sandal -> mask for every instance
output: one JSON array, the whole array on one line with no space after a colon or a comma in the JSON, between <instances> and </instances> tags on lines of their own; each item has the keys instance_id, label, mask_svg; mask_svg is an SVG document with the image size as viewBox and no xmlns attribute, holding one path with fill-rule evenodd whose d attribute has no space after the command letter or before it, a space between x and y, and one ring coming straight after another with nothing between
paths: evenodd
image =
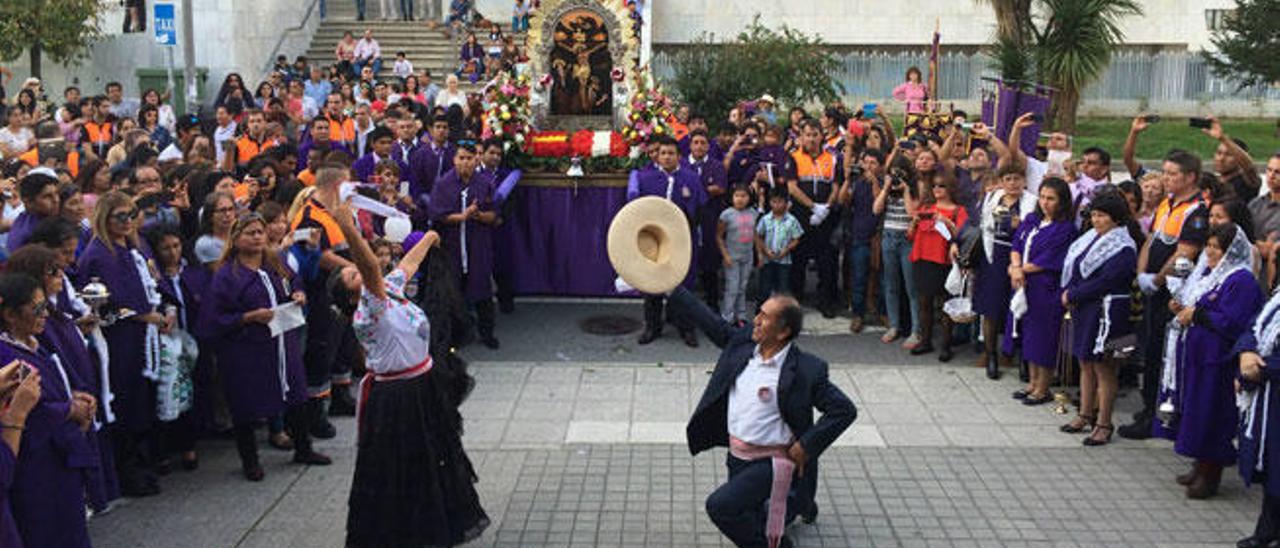
<instances>
[{"instance_id":1,"label":"sandal","mask_svg":"<svg viewBox=\"0 0 1280 548\"><path fill-rule=\"evenodd\" d=\"M1093 433L1090 436L1085 438L1081 443L1085 446L1099 446L1106 445L1110 442L1114 429L1114 425L1103 425L1099 424L1095 426ZM1106 431L1106 437L1100 440L1093 436L1100 430L1102 431Z\"/></svg>"},{"instance_id":2,"label":"sandal","mask_svg":"<svg viewBox=\"0 0 1280 548\"><path fill-rule=\"evenodd\" d=\"M1054 401L1054 397L1051 393L1047 392L1041 396L1037 397L1032 394L1028 394L1022 401L1023 405L1030 406L1039 406Z\"/></svg>"},{"instance_id":3,"label":"sandal","mask_svg":"<svg viewBox=\"0 0 1280 548\"><path fill-rule=\"evenodd\" d=\"M1070 422L1059 427L1059 431L1066 433L1082 433L1086 428L1094 425L1096 419L1094 417L1085 415L1077 415L1077 417ZM1075 422L1078 420L1082 421L1079 423Z\"/></svg>"},{"instance_id":4,"label":"sandal","mask_svg":"<svg viewBox=\"0 0 1280 548\"><path fill-rule=\"evenodd\" d=\"M1012 398L1016 400L1023 400L1027 398L1032 392L1032 390L1026 389L1019 389L1011 394Z\"/></svg>"}]
</instances>

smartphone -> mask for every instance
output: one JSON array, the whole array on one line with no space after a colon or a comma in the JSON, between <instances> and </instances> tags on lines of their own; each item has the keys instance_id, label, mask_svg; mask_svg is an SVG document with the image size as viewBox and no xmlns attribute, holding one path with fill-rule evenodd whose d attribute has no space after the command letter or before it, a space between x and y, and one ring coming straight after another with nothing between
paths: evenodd
<instances>
[{"instance_id":1,"label":"smartphone","mask_svg":"<svg viewBox=\"0 0 1280 548\"><path fill-rule=\"evenodd\" d=\"M1159 123L1162 119L1160 115L1156 114L1148 114L1143 117L1144 121L1149 124Z\"/></svg>"},{"instance_id":2,"label":"smartphone","mask_svg":"<svg viewBox=\"0 0 1280 548\"><path fill-rule=\"evenodd\" d=\"M309 242L315 230L314 228L299 228L294 231L293 238L293 242Z\"/></svg>"},{"instance_id":3,"label":"smartphone","mask_svg":"<svg viewBox=\"0 0 1280 548\"><path fill-rule=\"evenodd\" d=\"M1037 113L1033 113L1030 118L1034 123L1043 123L1045 119L1044 118L1043 114Z\"/></svg>"},{"instance_id":4,"label":"smartphone","mask_svg":"<svg viewBox=\"0 0 1280 548\"><path fill-rule=\"evenodd\" d=\"M932 219L934 216L934 212L920 212L918 215L920 219L925 219L923 220Z\"/></svg>"},{"instance_id":5,"label":"smartphone","mask_svg":"<svg viewBox=\"0 0 1280 548\"><path fill-rule=\"evenodd\" d=\"M409 193L409 181L401 181L399 184L399 196L407 196Z\"/></svg>"},{"instance_id":6,"label":"smartphone","mask_svg":"<svg viewBox=\"0 0 1280 548\"><path fill-rule=\"evenodd\" d=\"M911 140L907 140L899 143L899 147L905 150L914 150L916 147L916 143Z\"/></svg>"},{"instance_id":7,"label":"smartphone","mask_svg":"<svg viewBox=\"0 0 1280 548\"><path fill-rule=\"evenodd\" d=\"M1212 120L1207 118L1199 117L1193 117L1189 119L1189 126L1193 128L1208 129L1212 127Z\"/></svg>"},{"instance_id":8,"label":"smartphone","mask_svg":"<svg viewBox=\"0 0 1280 548\"><path fill-rule=\"evenodd\" d=\"M877 107L877 103L864 103L862 106L862 115L864 119L875 119L875 112Z\"/></svg>"},{"instance_id":9,"label":"smartphone","mask_svg":"<svg viewBox=\"0 0 1280 548\"><path fill-rule=\"evenodd\" d=\"M28 377L29 377L33 370L32 366L24 361L19 362L17 373L17 379L20 384L23 381Z\"/></svg>"}]
</instances>

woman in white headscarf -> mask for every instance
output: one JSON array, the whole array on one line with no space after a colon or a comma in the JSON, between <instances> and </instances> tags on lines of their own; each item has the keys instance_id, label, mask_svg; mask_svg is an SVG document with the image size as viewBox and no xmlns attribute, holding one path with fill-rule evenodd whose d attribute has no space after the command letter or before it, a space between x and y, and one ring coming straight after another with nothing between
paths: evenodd
<instances>
[{"instance_id":1,"label":"woman in white headscarf","mask_svg":"<svg viewBox=\"0 0 1280 548\"><path fill-rule=\"evenodd\" d=\"M1228 223L1211 226L1206 245L1195 269L1176 293L1169 307L1176 315L1166 339L1165 369L1161 385L1160 409L1172 430L1159 423L1153 426L1156 435L1175 440L1175 452L1197 460L1192 470L1175 478L1178 483L1187 486L1186 495L1193 500L1210 497L1217 492L1223 467L1235 463L1236 451L1233 443L1238 415L1233 396L1233 382L1236 372L1234 356L1231 350L1240 336L1248 330L1264 299L1264 295L1253 273L1252 244L1240 226Z\"/></svg>"},{"instance_id":2,"label":"woman in white headscarf","mask_svg":"<svg viewBox=\"0 0 1280 548\"><path fill-rule=\"evenodd\" d=\"M1280 539L1280 450L1275 450L1275 440L1280 440L1280 388L1275 386L1280 379L1280 309L1280 292L1276 292L1265 305L1250 329L1246 330L1235 346L1233 355L1238 354L1239 372L1237 403L1244 413L1239 428L1239 472L1245 484L1262 483L1264 488L1262 508L1252 535L1239 541L1236 546L1248 548L1265 548Z\"/></svg>"}]
</instances>

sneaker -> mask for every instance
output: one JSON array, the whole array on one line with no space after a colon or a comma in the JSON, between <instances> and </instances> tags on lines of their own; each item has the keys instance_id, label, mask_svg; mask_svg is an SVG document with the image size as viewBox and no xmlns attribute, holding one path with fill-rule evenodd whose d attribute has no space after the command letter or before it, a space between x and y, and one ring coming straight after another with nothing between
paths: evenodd
<instances>
[{"instance_id":1,"label":"sneaker","mask_svg":"<svg viewBox=\"0 0 1280 548\"><path fill-rule=\"evenodd\" d=\"M913 350L921 344L921 339L919 335L913 332L904 342L902 345L902 348L908 350Z\"/></svg>"},{"instance_id":2,"label":"sneaker","mask_svg":"<svg viewBox=\"0 0 1280 548\"><path fill-rule=\"evenodd\" d=\"M899 331L895 328L889 328L886 332L881 338L882 343L886 344L891 343L899 338Z\"/></svg>"}]
</instances>

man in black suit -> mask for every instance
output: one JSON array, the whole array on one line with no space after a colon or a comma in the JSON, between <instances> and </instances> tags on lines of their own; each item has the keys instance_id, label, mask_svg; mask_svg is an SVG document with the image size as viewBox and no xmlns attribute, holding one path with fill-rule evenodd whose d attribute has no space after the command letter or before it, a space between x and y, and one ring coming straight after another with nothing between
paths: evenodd
<instances>
[{"instance_id":1,"label":"man in black suit","mask_svg":"<svg viewBox=\"0 0 1280 548\"><path fill-rule=\"evenodd\" d=\"M712 342L724 349L705 391L687 427L687 440L692 455L716 446L730 447L727 463L729 479L706 499L707 513L720 530L739 547L791 546L789 541L780 537L783 527L798 515L808 524L816 518L817 457L856 419L856 408L849 398L828 379L828 363L799 349L793 340L802 330L803 314L795 298L777 294L764 303L750 328L733 328L682 287L674 290L668 305L705 332ZM813 420L814 407L823 413L816 424Z\"/></svg>"}]
</instances>

